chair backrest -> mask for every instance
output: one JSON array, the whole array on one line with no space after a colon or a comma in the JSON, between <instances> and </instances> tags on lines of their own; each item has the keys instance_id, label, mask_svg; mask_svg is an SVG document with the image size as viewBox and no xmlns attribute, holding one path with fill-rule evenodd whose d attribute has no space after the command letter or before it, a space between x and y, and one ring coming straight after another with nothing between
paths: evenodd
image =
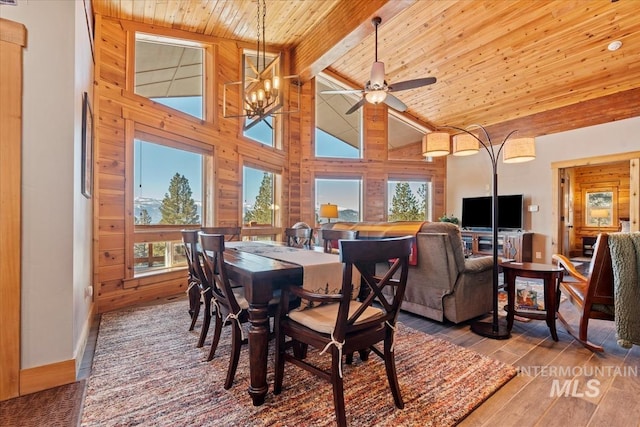
<instances>
[{"instance_id":1,"label":"chair backrest","mask_svg":"<svg viewBox=\"0 0 640 427\"><path fill-rule=\"evenodd\" d=\"M391 325L395 324L405 291L408 274L408 262L414 236L406 236L405 237L369 240L340 240L340 259L344 263L342 289L339 310L333 336L335 340L341 342L347 334L358 330L387 322ZM365 287L364 297L359 308L350 314L349 309L352 285L353 267L360 272L362 279L362 286ZM376 302L376 307L382 310L383 315L365 320L359 318L371 306ZM375 275L375 265L384 262L389 262L393 260L390 264L389 270L382 275Z\"/></svg>"},{"instance_id":2,"label":"chair backrest","mask_svg":"<svg viewBox=\"0 0 640 427\"><path fill-rule=\"evenodd\" d=\"M441 233L446 234L449 247L448 249L453 257L455 261L457 273L465 269L465 261L462 237L459 226L455 224L446 222L431 222L423 225L421 232L426 233Z\"/></svg>"},{"instance_id":3,"label":"chair backrest","mask_svg":"<svg viewBox=\"0 0 640 427\"><path fill-rule=\"evenodd\" d=\"M286 228L284 232L287 245L293 247L299 247L297 248L307 247L311 245L311 228Z\"/></svg>"},{"instance_id":4,"label":"chair backrest","mask_svg":"<svg viewBox=\"0 0 640 427\"><path fill-rule=\"evenodd\" d=\"M201 257L199 254L198 248L199 230L182 230L181 232L185 250L185 257L186 255L189 274L189 279L201 284L204 278L204 273L202 268Z\"/></svg>"},{"instance_id":5,"label":"chair backrest","mask_svg":"<svg viewBox=\"0 0 640 427\"><path fill-rule=\"evenodd\" d=\"M324 253L331 253L333 248L338 249L338 240L354 240L358 239L359 232L356 230L344 230L322 229L321 232L321 238L323 239Z\"/></svg>"},{"instance_id":6,"label":"chair backrest","mask_svg":"<svg viewBox=\"0 0 640 427\"><path fill-rule=\"evenodd\" d=\"M228 277L224 260L225 240L225 236L221 234L209 234L200 232L200 239L201 251L204 262L204 273L206 282L205 286L210 287L214 298L220 306L230 313L239 314L241 310L239 305L233 293L231 285Z\"/></svg>"},{"instance_id":7,"label":"chair backrest","mask_svg":"<svg viewBox=\"0 0 640 427\"><path fill-rule=\"evenodd\" d=\"M597 238L594 247L594 252L589 269L589 273L587 285L588 289L585 299L585 303L610 305L614 305L614 280L611 255L609 246L607 233L600 233Z\"/></svg>"},{"instance_id":8,"label":"chair backrest","mask_svg":"<svg viewBox=\"0 0 640 427\"><path fill-rule=\"evenodd\" d=\"M226 241L241 241L241 231L242 231L241 227L237 227L204 227L200 229L203 233L210 234L221 234L225 236Z\"/></svg>"}]
</instances>

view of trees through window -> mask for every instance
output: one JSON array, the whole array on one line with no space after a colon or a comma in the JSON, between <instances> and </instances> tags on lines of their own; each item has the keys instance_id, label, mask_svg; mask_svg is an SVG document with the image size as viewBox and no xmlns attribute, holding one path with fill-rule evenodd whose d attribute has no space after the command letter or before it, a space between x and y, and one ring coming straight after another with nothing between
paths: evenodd
<instances>
[{"instance_id":1,"label":"view of trees through window","mask_svg":"<svg viewBox=\"0 0 640 427\"><path fill-rule=\"evenodd\" d=\"M244 184L243 189L244 198L243 215L243 220L245 224L266 225L274 225L274 213L275 209L274 198L274 174L272 173L245 166L243 172L243 180ZM259 181L260 184L256 192L256 185Z\"/></svg>"},{"instance_id":2,"label":"view of trees through window","mask_svg":"<svg viewBox=\"0 0 640 427\"><path fill-rule=\"evenodd\" d=\"M134 222L137 231L138 226L169 225L202 225L203 179L203 155L162 145L136 139L134 143ZM133 243L134 267L136 272L144 272L150 269L165 268L183 264L186 260L182 241L158 241L158 242Z\"/></svg>"},{"instance_id":3,"label":"view of trees through window","mask_svg":"<svg viewBox=\"0 0 640 427\"><path fill-rule=\"evenodd\" d=\"M431 196L431 190L430 183L414 181L390 181L388 183L388 193L389 197L388 206L388 221L419 221L430 220L431 216L430 212Z\"/></svg>"}]
</instances>

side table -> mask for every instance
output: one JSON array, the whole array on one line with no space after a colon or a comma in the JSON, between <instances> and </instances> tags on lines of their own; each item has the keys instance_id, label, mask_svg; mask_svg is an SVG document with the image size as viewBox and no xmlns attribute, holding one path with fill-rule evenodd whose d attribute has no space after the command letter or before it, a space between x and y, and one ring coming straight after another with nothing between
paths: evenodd
<instances>
[{"instance_id":1,"label":"side table","mask_svg":"<svg viewBox=\"0 0 640 427\"><path fill-rule=\"evenodd\" d=\"M508 304L506 308L507 314L507 329L510 333L513 325L514 315L539 320L545 320L549 328L554 341L558 341L555 323L560 295L558 291L559 284L562 280L564 270L562 268L552 264L544 264L524 262L520 263L516 262L502 262L500 265L504 272L505 285L507 290ZM545 310L539 313L527 311L517 311L515 308L515 285L516 277L542 279L544 282L544 296Z\"/></svg>"}]
</instances>

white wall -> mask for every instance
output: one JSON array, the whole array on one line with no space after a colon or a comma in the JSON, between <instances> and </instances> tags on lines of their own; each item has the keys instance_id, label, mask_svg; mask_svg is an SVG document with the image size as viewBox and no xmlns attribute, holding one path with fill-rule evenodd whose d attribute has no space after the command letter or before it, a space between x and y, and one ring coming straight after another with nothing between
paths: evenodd
<instances>
[{"instance_id":1,"label":"white wall","mask_svg":"<svg viewBox=\"0 0 640 427\"><path fill-rule=\"evenodd\" d=\"M533 261L551 262L551 236L555 230L552 220L552 185L551 164L560 161L635 151L640 150L640 116L630 119L544 136L536 138L536 159L530 162L518 164L505 164L500 157L498 164L498 194L524 194L525 200L525 228L536 233L534 241L534 252L538 251L542 252L542 259ZM488 153L482 152L473 156L465 157L449 156L447 160L447 211L461 218L462 198L491 195L492 168ZM531 204L539 205L539 212L527 212L526 206ZM436 212L436 218L443 213Z\"/></svg>"},{"instance_id":2,"label":"white wall","mask_svg":"<svg viewBox=\"0 0 640 427\"><path fill-rule=\"evenodd\" d=\"M91 87L92 66L82 1L52 0L44 1L18 1L18 6L0 6L0 17L24 24L27 29L27 45L24 51L22 198L22 257L21 370L72 359L85 347L83 333L92 301L83 297L85 286L89 283L91 252L91 202L81 196L79 187L82 93Z\"/></svg>"}]
</instances>

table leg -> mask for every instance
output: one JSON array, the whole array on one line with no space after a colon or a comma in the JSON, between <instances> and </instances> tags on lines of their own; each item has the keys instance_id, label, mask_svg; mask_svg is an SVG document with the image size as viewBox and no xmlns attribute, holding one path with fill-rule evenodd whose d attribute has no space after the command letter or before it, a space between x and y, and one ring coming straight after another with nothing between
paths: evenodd
<instances>
[{"instance_id":1,"label":"table leg","mask_svg":"<svg viewBox=\"0 0 640 427\"><path fill-rule=\"evenodd\" d=\"M254 406L258 406L263 404L268 390L267 380L266 382L269 332L269 324L267 304L250 304L248 311L250 323L249 336L250 376L250 380L249 393L252 398Z\"/></svg>"},{"instance_id":2,"label":"table leg","mask_svg":"<svg viewBox=\"0 0 640 427\"><path fill-rule=\"evenodd\" d=\"M558 337L555 324L557 306L556 305L556 274L546 274L544 277L544 294L546 314L546 322L549 328L554 341L558 341Z\"/></svg>"},{"instance_id":3,"label":"table leg","mask_svg":"<svg viewBox=\"0 0 640 427\"><path fill-rule=\"evenodd\" d=\"M516 276L515 271L504 269L504 279L507 292L507 330L509 333L512 329L514 320L515 300L515 282Z\"/></svg>"}]
</instances>

